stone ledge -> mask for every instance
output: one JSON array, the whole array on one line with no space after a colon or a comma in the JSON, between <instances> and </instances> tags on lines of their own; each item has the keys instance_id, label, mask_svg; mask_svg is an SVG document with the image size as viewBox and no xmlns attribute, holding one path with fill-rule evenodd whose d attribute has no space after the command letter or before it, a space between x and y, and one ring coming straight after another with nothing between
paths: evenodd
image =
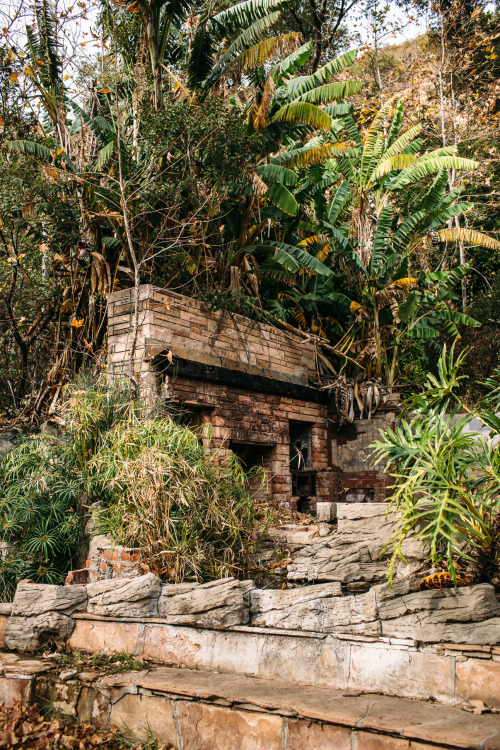
<instances>
[{"instance_id":1,"label":"stone ledge","mask_svg":"<svg viewBox=\"0 0 500 750\"><path fill-rule=\"evenodd\" d=\"M312 750L422 750L500 750L500 714L475 715L454 707L372 693L348 692L215 672L152 666L140 671L97 677L90 685L82 679L62 680L51 662L12 662L12 655L0 654L0 666L14 668L30 677L21 687L18 677L0 677L0 688L8 703L20 698L28 702L35 693L80 720L92 720L95 726L127 724L135 733L146 734L146 722L160 740L172 742L174 747L198 750L210 746L211 750ZM82 702L82 690L86 691Z\"/></svg>"}]
</instances>

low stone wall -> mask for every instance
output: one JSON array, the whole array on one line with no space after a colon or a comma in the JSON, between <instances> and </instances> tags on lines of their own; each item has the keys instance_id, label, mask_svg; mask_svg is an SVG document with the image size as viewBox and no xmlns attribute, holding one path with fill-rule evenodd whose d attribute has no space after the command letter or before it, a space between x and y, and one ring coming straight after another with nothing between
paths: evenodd
<instances>
[{"instance_id":1,"label":"low stone wall","mask_svg":"<svg viewBox=\"0 0 500 750\"><path fill-rule=\"evenodd\" d=\"M58 669L53 660L23 660L15 655L0 654L0 700L11 703L15 700L39 704L77 720L92 723L96 729L113 726L129 730L144 739L151 733L174 750L443 750L500 749L500 716L490 713L475 715L452 707L412 700L305 686L293 686L282 680L263 680L250 677L171 668L145 666L143 670L107 675L94 671L79 672L73 668ZM474 707L464 706L470 712Z\"/></svg>"},{"instance_id":2,"label":"low stone wall","mask_svg":"<svg viewBox=\"0 0 500 750\"><path fill-rule=\"evenodd\" d=\"M500 605L492 585L484 584L456 589L418 591L421 575L412 575L395 582L392 588L382 583L361 594L343 595L340 583L333 582L284 590L258 590L252 581L226 579L205 583L164 584L151 573L131 578L104 580L87 585L57 586L20 582L8 619L4 613L6 647L15 650L36 650L51 642L65 644L71 649L116 653L126 651L144 660L238 674L341 689L356 689L417 698L430 698L452 704L465 698L478 697L490 705L500 706Z\"/></svg>"}]
</instances>

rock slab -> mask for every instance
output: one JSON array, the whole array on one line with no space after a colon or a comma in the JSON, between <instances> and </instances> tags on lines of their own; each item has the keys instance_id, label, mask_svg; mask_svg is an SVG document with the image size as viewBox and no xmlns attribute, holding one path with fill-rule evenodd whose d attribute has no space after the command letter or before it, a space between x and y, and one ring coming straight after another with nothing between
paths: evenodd
<instances>
[{"instance_id":1,"label":"rock slab","mask_svg":"<svg viewBox=\"0 0 500 750\"><path fill-rule=\"evenodd\" d=\"M17 587L10 616L5 627L5 643L7 648L23 651L28 651L37 649L49 642L57 643L64 642L71 635L75 624L70 615L86 608L87 600L87 592L85 587L69 587L21 582Z\"/></svg>"},{"instance_id":2,"label":"rock slab","mask_svg":"<svg viewBox=\"0 0 500 750\"><path fill-rule=\"evenodd\" d=\"M98 581L87 586L88 594L88 601L87 612L94 615L116 617L151 617L158 616L158 601L162 587L160 579L152 573L131 578L127 578Z\"/></svg>"},{"instance_id":3,"label":"rock slab","mask_svg":"<svg viewBox=\"0 0 500 750\"><path fill-rule=\"evenodd\" d=\"M176 584L163 586L158 606L159 616L165 619L169 624L188 625L208 628L221 629L236 625L243 625L249 623L250 613L250 593L254 588L254 581L240 581L233 578L226 578L199 585L195 584Z\"/></svg>"},{"instance_id":4,"label":"rock slab","mask_svg":"<svg viewBox=\"0 0 500 750\"><path fill-rule=\"evenodd\" d=\"M395 531L394 516L390 515L386 517L387 503L339 503L337 507L338 527L337 531L320 543L306 546L296 554L295 558L288 567L288 578L292 580L327 581L338 581L345 584L360 581L376 583L386 580L389 554L381 556L381 551L391 538ZM406 566L401 561L396 563L396 575L408 575L418 568L427 557L419 541L410 538L403 544L403 553L407 561Z\"/></svg>"}]
</instances>

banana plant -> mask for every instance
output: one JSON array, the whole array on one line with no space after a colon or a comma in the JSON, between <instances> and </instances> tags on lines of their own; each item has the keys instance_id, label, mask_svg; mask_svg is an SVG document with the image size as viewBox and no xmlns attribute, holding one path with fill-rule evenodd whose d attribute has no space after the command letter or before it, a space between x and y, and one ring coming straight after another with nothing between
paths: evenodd
<instances>
[{"instance_id":1,"label":"banana plant","mask_svg":"<svg viewBox=\"0 0 500 750\"><path fill-rule=\"evenodd\" d=\"M390 106L383 107L376 115L364 139L351 114L342 119L354 147L321 166L319 190L309 187L310 206L314 211L314 220L304 225L311 245L327 247L328 266L337 272L318 282L297 300L298 304L314 306L325 315L342 322L342 327L353 325L356 333L353 353L370 376L382 377L389 386L394 385L401 351L417 341L437 338L444 328L453 336L459 335L458 325L479 325L471 317L455 309L456 287L470 268L466 265L444 266L432 273L428 267L428 251L454 241L472 242L493 249L500 249L500 242L482 233L449 225L473 209L473 204L460 200L464 185L447 192L447 169L472 170L477 166L476 162L459 157L454 146L419 154L422 144L418 137L421 127L416 125L401 133L403 106L399 101L389 125ZM415 186L430 175L435 175L434 180L421 191L412 203L408 197L408 188ZM324 198L325 186L330 189L336 183L332 199L327 203Z\"/></svg>"}]
</instances>

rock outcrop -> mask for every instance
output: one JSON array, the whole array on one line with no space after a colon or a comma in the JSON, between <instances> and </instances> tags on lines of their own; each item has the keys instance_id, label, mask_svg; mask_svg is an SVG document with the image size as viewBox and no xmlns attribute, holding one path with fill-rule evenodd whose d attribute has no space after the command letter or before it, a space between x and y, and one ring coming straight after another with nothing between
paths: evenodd
<instances>
[{"instance_id":1,"label":"rock outcrop","mask_svg":"<svg viewBox=\"0 0 500 750\"><path fill-rule=\"evenodd\" d=\"M298 552L288 567L288 578L292 580L323 581L338 581L345 584L360 581L375 583L386 580L389 554L381 555L382 550L394 533L394 518L390 515L386 517L387 503L352 503L339 505L337 509L338 529L331 535L323 539L318 538L318 543L306 546ZM421 566L426 556L419 542L410 538L403 544L403 553L407 561L406 565L400 560L396 565L396 576L408 575Z\"/></svg>"},{"instance_id":2,"label":"rock outcrop","mask_svg":"<svg viewBox=\"0 0 500 750\"><path fill-rule=\"evenodd\" d=\"M37 584L29 582L20 582L17 588L13 603L11 614L7 622L5 630L5 641L8 648L24 651L37 649L49 642L63 642L70 636L74 628L74 620L70 617L74 613L85 609L87 604L87 592L86 587L71 587Z\"/></svg>"}]
</instances>

